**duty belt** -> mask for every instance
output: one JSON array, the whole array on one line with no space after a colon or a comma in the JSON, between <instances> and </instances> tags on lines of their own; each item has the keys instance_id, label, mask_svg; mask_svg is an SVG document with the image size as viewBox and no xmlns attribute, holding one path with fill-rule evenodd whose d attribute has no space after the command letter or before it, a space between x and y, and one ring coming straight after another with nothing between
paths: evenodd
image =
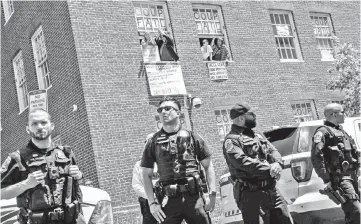
<instances>
[{"instance_id":1,"label":"duty belt","mask_svg":"<svg viewBox=\"0 0 361 224\"><path fill-rule=\"evenodd\" d=\"M246 180L243 180L239 178L234 181L236 182L240 182L242 186L244 186L245 187L253 190L266 188L268 186L272 183L271 182L270 180L262 180L254 182L250 182Z\"/></svg>"}]
</instances>

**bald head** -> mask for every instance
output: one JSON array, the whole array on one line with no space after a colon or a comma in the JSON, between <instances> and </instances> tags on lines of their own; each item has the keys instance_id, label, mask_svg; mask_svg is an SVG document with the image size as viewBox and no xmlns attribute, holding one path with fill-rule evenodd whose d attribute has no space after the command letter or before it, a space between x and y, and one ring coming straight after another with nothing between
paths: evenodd
<instances>
[{"instance_id":1,"label":"bald head","mask_svg":"<svg viewBox=\"0 0 361 224\"><path fill-rule=\"evenodd\" d=\"M343 111L342 105L336 103L332 103L327 105L326 105L324 109L324 113L325 117L329 117L330 116L334 113Z\"/></svg>"},{"instance_id":2,"label":"bald head","mask_svg":"<svg viewBox=\"0 0 361 224\"><path fill-rule=\"evenodd\" d=\"M49 113L42 109L39 108L35 109L29 112L28 119L29 122L31 120L31 116L32 118L34 115L43 114L41 115L46 115L47 119L50 121L51 121L51 117Z\"/></svg>"},{"instance_id":3,"label":"bald head","mask_svg":"<svg viewBox=\"0 0 361 224\"><path fill-rule=\"evenodd\" d=\"M324 113L326 120L336 125L344 123L344 111L342 105L336 103L333 103L326 105L324 109Z\"/></svg>"}]
</instances>

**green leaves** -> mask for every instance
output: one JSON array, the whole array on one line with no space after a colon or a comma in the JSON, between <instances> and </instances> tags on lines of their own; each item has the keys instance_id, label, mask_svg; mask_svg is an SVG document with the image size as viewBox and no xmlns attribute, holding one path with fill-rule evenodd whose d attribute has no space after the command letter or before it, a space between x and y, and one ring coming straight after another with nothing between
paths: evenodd
<instances>
[{"instance_id":1,"label":"green leaves","mask_svg":"<svg viewBox=\"0 0 361 224\"><path fill-rule=\"evenodd\" d=\"M360 55L358 51L354 47L353 49L352 43L349 42L341 44L338 38L334 37L332 41L334 47L332 52L334 58L333 67L327 71L332 75L332 80L327 84L326 88L332 90L339 90L345 93L345 98L343 104L346 114L351 116L353 115L360 114Z\"/></svg>"}]
</instances>

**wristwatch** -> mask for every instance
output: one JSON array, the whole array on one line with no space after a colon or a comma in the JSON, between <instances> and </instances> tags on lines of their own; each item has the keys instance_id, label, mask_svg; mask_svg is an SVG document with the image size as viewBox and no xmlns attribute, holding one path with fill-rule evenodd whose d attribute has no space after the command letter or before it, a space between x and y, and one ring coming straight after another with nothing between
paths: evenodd
<instances>
[{"instance_id":1,"label":"wristwatch","mask_svg":"<svg viewBox=\"0 0 361 224\"><path fill-rule=\"evenodd\" d=\"M214 196L215 198L216 194L216 191L212 191L210 195Z\"/></svg>"}]
</instances>

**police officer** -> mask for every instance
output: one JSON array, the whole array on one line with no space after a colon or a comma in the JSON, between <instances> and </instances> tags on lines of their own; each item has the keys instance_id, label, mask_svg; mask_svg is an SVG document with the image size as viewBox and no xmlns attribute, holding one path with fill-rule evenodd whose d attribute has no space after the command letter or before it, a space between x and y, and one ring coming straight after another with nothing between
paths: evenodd
<instances>
[{"instance_id":1,"label":"police officer","mask_svg":"<svg viewBox=\"0 0 361 224\"><path fill-rule=\"evenodd\" d=\"M40 109L35 109L29 113L28 122L26 129L27 133L32 137L29 143L23 148L10 154L3 164L1 170L1 193L2 199L9 199L17 196L17 206L21 209L18 218L18 222L22 224L28 223L45 224L64 224L85 223L84 217L79 213L82 196L77 180L82 179L82 174L75 162L74 155L70 148L60 146L54 147L51 140L51 134L54 128L54 124L51 121L50 115L45 111Z\"/></svg>"},{"instance_id":2,"label":"police officer","mask_svg":"<svg viewBox=\"0 0 361 224\"><path fill-rule=\"evenodd\" d=\"M212 211L215 204L215 175L212 163L210 158L211 154L206 144L202 138L194 132L183 129L180 121L181 105L175 98L167 97L161 101L157 110L163 126L148 142L143 153L141 165L143 168L143 174L145 189L150 207L151 212L158 222L169 224L179 224L184 220L189 224L209 224L210 221L206 211ZM152 175L155 161L157 164L160 177L159 181L163 198L158 204L153 196ZM209 190L207 191L205 186L206 182L202 174L200 164L205 169Z\"/></svg>"},{"instance_id":3,"label":"police officer","mask_svg":"<svg viewBox=\"0 0 361 224\"><path fill-rule=\"evenodd\" d=\"M313 144L311 154L311 160L316 172L320 178L322 178L325 184L325 189L337 190L344 201L340 201L342 204L342 208L345 214L345 218L346 224L360 224L360 215L359 192L357 177L357 169L359 169L360 165L358 161L359 156L353 139L343 130L340 124L344 123L344 112L342 106L339 104L333 103L327 105L324 109L324 114L326 119L323 126L319 127L315 132L313 139Z\"/></svg>"},{"instance_id":4,"label":"police officer","mask_svg":"<svg viewBox=\"0 0 361 224\"><path fill-rule=\"evenodd\" d=\"M141 161L137 161L133 169L132 183L132 187L139 197L138 198L140 205L142 217L142 223L145 224L156 224L158 223L153 216L150 211L150 210L147 198L144 187L144 183L141 164ZM159 179L157 169L156 165L155 165L153 174L152 179L153 186ZM145 143L155 134L153 133L152 133L147 136Z\"/></svg>"},{"instance_id":5,"label":"police officer","mask_svg":"<svg viewBox=\"0 0 361 224\"><path fill-rule=\"evenodd\" d=\"M283 164L281 156L277 150L262 134L252 129L256 127L256 115L250 111L251 107L245 103L237 103L230 111L230 118L234 121L230 131L225 138L223 146L223 151L230 173L231 177L234 182L234 195L238 208L241 210L243 218L245 224L256 224L260 223L260 215L264 224L286 224L293 223L286 204L278 189L275 187L277 179L279 179Z\"/></svg>"}]
</instances>

